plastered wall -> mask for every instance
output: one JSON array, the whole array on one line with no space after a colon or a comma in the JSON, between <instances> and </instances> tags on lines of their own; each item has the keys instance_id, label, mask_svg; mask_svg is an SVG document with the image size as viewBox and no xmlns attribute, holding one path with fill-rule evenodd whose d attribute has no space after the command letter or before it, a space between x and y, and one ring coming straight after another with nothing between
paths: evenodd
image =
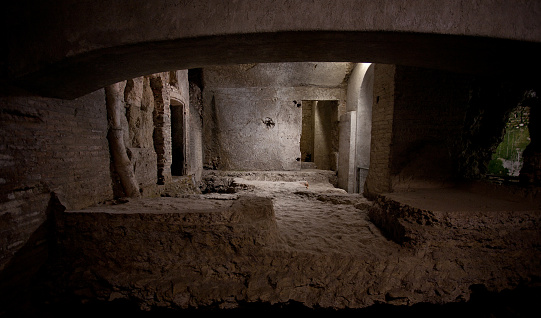
<instances>
[{"instance_id":1,"label":"plastered wall","mask_svg":"<svg viewBox=\"0 0 541 318\"><path fill-rule=\"evenodd\" d=\"M366 179L370 163L370 146L371 140L372 118L374 75L374 64L368 63L357 63L352 71L348 80L347 93L347 112L354 112L354 116L344 117L349 126L342 122L340 129L345 131L340 133L339 148L340 163L338 170L339 187L351 193L363 193Z\"/></svg>"},{"instance_id":2,"label":"plastered wall","mask_svg":"<svg viewBox=\"0 0 541 318\"><path fill-rule=\"evenodd\" d=\"M303 100L337 100L337 113L342 114L345 110L345 86L346 76L350 70L350 63L272 63L270 64L249 64L203 68L204 86L203 94L204 154L204 164L207 169L236 170L299 170L301 159L300 144Z\"/></svg>"}]
</instances>

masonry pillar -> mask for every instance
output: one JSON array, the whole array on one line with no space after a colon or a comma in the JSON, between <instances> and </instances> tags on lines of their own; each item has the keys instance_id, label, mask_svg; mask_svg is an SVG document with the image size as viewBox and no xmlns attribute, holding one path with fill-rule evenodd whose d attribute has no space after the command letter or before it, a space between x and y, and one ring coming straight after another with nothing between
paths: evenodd
<instances>
[{"instance_id":1,"label":"masonry pillar","mask_svg":"<svg viewBox=\"0 0 541 318\"><path fill-rule=\"evenodd\" d=\"M339 153L338 176L338 187L339 187L345 190L349 193L355 192L355 164L356 124L356 111L351 111L344 114L340 117L339 128Z\"/></svg>"},{"instance_id":2,"label":"masonry pillar","mask_svg":"<svg viewBox=\"0 0 541 318\"><path fill-rule=\"evenodd\" d=\"M373 102L372 111L372 122L370 154L370 168L367 177L364 190L364 195L369 197L379 193L383 193L391 191L390 169L391 149L393 120L395 84L394 80L396 71L396 65L375 64L374 69Z\"/></svg>"}]
</instances>

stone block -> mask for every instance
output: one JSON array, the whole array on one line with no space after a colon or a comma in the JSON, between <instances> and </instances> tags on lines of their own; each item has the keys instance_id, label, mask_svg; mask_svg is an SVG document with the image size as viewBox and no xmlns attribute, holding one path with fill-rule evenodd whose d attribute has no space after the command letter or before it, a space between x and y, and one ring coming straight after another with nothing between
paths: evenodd
<instances>
[{"instance_id":1,"label":"stone block","mask_svg":"<svg viewBox=\"0 0 541 318\"><path fill-rule=\"evenodd\" d=\"M356 111L350 111L340 117L339 128L339 153L338 176L338 186L350 193L355 192L355 156L356 134Z\"/></svg>"}]
</instances>

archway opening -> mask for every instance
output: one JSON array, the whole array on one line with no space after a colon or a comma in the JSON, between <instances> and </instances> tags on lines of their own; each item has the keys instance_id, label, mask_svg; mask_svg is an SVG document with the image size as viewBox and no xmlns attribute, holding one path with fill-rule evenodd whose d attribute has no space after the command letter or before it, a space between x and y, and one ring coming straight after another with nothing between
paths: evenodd
<instances>
[{"instance_id":1,"label":"archway opening","mask_svg":"<svg viewBox=\"0 0 541 318\"><path fill-rule=\"evenodd\" d=\"M356 127L357 131L356 140L356 172L355 193L364 193L364 187L368 174L370 163L370 147L371 141L372 119L373 94L374 78L374 65L366 62L363 66L366 68L359 91L359 103L357 109L357 122Z\"/></svg>"}]
</instances>

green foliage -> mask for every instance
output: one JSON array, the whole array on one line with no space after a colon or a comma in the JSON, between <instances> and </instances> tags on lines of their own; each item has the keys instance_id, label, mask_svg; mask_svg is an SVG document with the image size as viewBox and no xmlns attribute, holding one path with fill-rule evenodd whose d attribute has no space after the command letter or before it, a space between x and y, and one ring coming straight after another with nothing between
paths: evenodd
<instances>
[{"instance_id":1,"label":"green foliage","mask_svg":"<svg viewBox=\"0 0 541 318\"><path fill-rule=\"evenodd\" d=\"M504 137L502 141L498 146L487 168L489 174L502 175L509 175L510 171L503 167L503 160L517 162L522 161L522 154L526 147L530 142L530 137L528 128L529 116L529 107L519 105L516 109L511 112L507 123Z\"/></svg>"},{"instance_id":2,"label":"green foliage","mask_svg":"<svg viewBox=\"0 0 541 318\"><path fill-rule=\"evenodd\" d=\"M488 165L488 173L491 174L496 175L505 176L509 175L509 171L508 169L503 167L503 163L500 159L496 158L491 160Z\"/></svg>"},{"instance_id":3,"label":"green foliage","mask_svg":"<svg viewBox=\"0 0 541 318\"><path fill-rule=\"evenodd\" d=\"M506 129L506 133L502 142L500 143L495 152L493 158L500 158L508 160L517 160L520 152L520 156L526 147L530 142L530 138L528 128L524 126L522 127L519 126L519 128L515 127L509 127Z\"/></svg>"}]
</instances>

